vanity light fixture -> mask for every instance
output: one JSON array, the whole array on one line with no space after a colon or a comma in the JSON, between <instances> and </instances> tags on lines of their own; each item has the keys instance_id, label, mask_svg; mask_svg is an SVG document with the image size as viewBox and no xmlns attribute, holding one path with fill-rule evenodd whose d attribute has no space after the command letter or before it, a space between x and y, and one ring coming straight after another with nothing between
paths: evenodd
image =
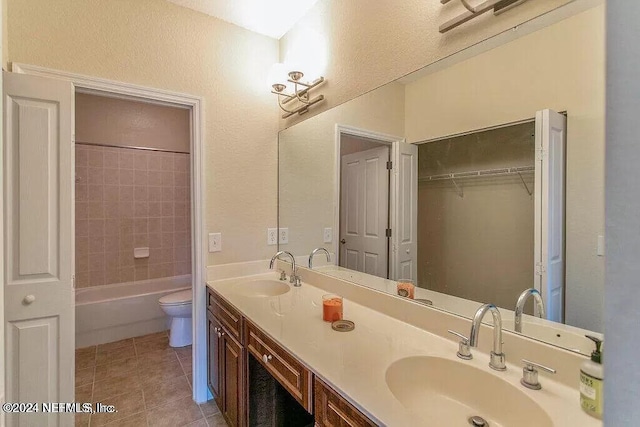
<instances>
[{"instance_id":1,"label":"vanity light fixture","mask_svg":"<svg viewBox=\"0 0 640 427\"><path fill-rule=\"evenodd\" d=\"M498 15L525 2L527 0L485 0L474 6L471 4L469 0L460 0L465 8L466 12L442 24L439 29L440 33L444 33L480 15L492 9L494 10L494 15ZM441 4L448 3L453 0L440 0Z\"/></svg>"},{"instance_id":2,"label":"vanity light fixture","mask_svg":"<svg viewBox=\"0 0 640 427\"><path fill-rule=\"evenodd\" d=\"M311 98L310 91L326 81L322 76L310 83L306 83L301 81L304 76L303 72L299 71L289 71L286 82L293 85L293 93L286 93L287 84L279 82L272 84L272 93L278 96L278 105L284 112L281 118L287 118L293 115L297 114L301 115L307 112L308 108L324 100L324 95L319 95ZM289 107L284 106L291 103Z\"/></svg>"}]
</instances>

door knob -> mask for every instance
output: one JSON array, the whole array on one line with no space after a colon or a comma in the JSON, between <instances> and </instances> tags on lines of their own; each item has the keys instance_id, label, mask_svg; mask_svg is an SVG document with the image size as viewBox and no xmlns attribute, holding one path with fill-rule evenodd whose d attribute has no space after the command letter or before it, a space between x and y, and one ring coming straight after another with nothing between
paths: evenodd
<instances>
[{"instance_id":1,"label":"door knob","mask_svg":"<svg viewBox=\"0 0 640 427\"><path fill-rule=\"evenodd\" d=\"M347 243L346 242L346 240L345 239L341 239L340 243L343 244Z\"/></svg>"},{"instance_id":2,"label":"door knob","mask_svg":"<svg viewBox=\"0 0 640 427\"><path fill-rule=\"evenodd\" d=\"M33 303L36 299L37 298L33 295L32 294L25 296L23 300L23 304L25 305L29 305Z\"/></svg>"}]
</instances>

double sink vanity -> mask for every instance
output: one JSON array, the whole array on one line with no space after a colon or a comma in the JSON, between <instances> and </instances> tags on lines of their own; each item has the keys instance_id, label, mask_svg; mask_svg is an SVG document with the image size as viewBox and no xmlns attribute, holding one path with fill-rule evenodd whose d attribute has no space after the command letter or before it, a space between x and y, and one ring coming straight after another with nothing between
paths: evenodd
<instances>
[{"instance_id":1,"label":"double sink vanity","mask_svg":"<svg viewBox=\"0 0 640 427\"><path fill-rule=\"evenodd\" d=\"M405 303L387 294L309 269L298 268L300 287L290 282L291 265L278 261L278 267L290 276L273 272L258 274L254 270L240 276L208 282L208 384L229 426L276 425L278 417L296 425L342 426L346 425L431 426L598 426L602 423L581 411L578 390L579 366L584 356L494 328L489 324L474 322L476 340L470 348L447 332L453 330L466 334L471 328L470 320L425 306ZM338 332L322 319L322 295L336 292L344 297L344 318L356 323L353 332ZM555 376L529 364L524 377L522 358L555 368ZM503 372L491 368L497 348L506 364ZM276 384L280 394L271 386L265 386L264 377ZM460 359L458 353L470 354L471 358Z\"/></svg>"}]
</instances>

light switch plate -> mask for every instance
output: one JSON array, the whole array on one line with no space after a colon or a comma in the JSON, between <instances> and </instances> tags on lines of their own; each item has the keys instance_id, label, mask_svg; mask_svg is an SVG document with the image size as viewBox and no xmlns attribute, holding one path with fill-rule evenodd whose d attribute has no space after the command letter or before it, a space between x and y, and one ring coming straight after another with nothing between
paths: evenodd
<instances>
[{"instance_id":1,"label":"light switch plate","mask_svg":"<svg viewBox=\"0 0 640 427\"><path fill-rule=\"evenodd\" d=\"M288 228L280 228L279 231L279 241L278 239L279 244L288 244Z\"/></svg>"},{"instance_id":2,"label":"light switch plate","mask_svg":"<svg viewBox=\"0 0 640 427\"><path fill-rule=\"evenodd\" d=\"M324 228L323 233L323 242L326 243L331 243L332 241L332 228Z\"/></svg>"},{"instance_id":3,"label":"light switch plate","mask_svg":"<svg viewBox=\"0 0 640 427\"><path fill-rule=\"evenodd\" d=\"M277 228L268 228L267 235L267 245L271 246L273 245L277 245L278 241L278 232Z\"/></svg>"},{"instance_id":4,"label":"light switch plate","mask_svg":"<svg viewBox=\"0 0 640 427\"><path fill-rule=\"evenodd\" d=\"M211 253L215 252L219 252L222 250L222 246L221 233L209 233L209 252Z\"/></svg>"}]
</instances>

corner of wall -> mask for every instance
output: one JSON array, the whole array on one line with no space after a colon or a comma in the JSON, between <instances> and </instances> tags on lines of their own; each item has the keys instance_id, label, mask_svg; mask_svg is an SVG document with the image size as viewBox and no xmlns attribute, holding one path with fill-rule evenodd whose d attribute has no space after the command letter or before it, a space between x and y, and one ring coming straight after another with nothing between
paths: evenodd
<instances>
[{"instance_id":1,"label":"corner of wall","mask_svg":"<svg viewBox=\"0 0 640 427\"><path fill-rule=\"evenodd\" d=\"M1 28L0 32L2 39L1 47L2 51L2 68L5 70L9 70L9 63L8 34L8 9L7 0L2 0L2 6L1 13L2 17L1 22Z\"/></svg>"}]
</instances>

